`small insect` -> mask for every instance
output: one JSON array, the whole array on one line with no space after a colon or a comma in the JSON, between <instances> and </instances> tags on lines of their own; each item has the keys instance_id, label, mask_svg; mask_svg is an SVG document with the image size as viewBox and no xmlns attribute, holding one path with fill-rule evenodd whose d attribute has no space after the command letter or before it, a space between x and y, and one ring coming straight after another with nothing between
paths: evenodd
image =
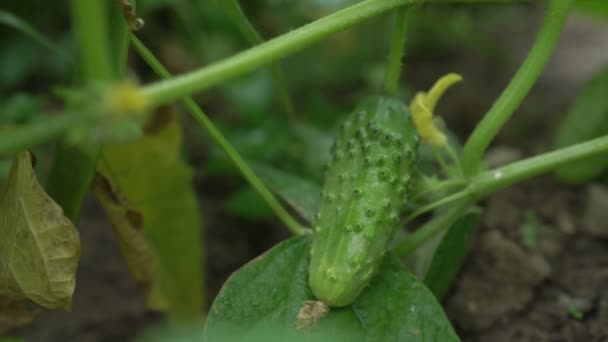
<instances>
[{"instance_id":1,"label":"small insect","mask_svg":"<svg viewBox=\"0 0 608 342\"><path fill-rule=\"evenodd\" d=\"M410 116L407 106L397 99L383 96L365 99L347 119L333 149L334 158L326 173L323 198L315 228L315 236L311 250L311 260L309 272L309 285L318 299L333 307L339 307L351 304L371 280L386 250L386 246L398 222L398 217L407 200L407 192L399 189L409 189L409 180L417 155L419 137ZM340 201L332 200L332 194L344 194ZM335 158L336 154L349 157Z\"/></svg>"}]
</instances>

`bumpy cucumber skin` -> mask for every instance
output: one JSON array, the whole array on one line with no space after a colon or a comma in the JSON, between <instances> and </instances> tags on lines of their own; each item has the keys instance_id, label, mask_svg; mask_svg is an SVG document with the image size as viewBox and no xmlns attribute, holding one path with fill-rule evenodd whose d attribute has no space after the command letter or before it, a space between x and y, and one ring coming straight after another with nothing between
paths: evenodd
<instances>
[{"instance_id":1,"label":"bumpy cucumber skin","mask_svg":"<svg viewBox=\"0 0 608 342\"><path fill-rule=\"evenodd\" d=\"M315 221L315 235L311 249L311 261L309 271L309 285L317 298L334 307L341 307L351 304L371 280L386 250L387 244L399 219L399 215L406 202L410 184L410 178L417 155L419 137L411 121L408 108L397 99L383 96L375 96L364 100L346 120L332 150L332 158L327 168L321 206Z\"/></svg>"}]
</instances>

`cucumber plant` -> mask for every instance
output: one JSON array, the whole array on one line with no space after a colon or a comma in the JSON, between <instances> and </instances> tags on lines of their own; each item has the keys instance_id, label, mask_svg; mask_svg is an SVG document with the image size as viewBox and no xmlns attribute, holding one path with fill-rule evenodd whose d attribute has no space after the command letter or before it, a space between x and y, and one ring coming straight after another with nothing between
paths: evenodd
<instances>
[{"instance_id":1,"label":"cucumber plant","mask_svg":"<svg viewBox=\"0 0 608 342\"><path fill-rule=\"evenodd\" d=\"M455 245L445 240L432 246L429 242L442 237L452 227L477 223L470 215L475 204L495 191L515 183L608 152L608 136L587 136L570 146L493 169L486 169L482 162L484 152L535 83L553 51L574 0L549 0L546 17L530 52L514 77L460 149L453 146L435 119L435 107L443 92L462 77L453 73L440 79L428 92L419 92L411 99L402 98L399 87L409 9L423 3L459 3L463 0L364 0L265 42L248 21L236 0L223 6L253 47L212 64L173 77L132 31L142 28L143 20L137 17L134 1L72 0L72 15L79 48L73 87L63 91L63 113L45 116L34 122L1 129L0 156L19 161L13 168L32 169L24 160L25 151L52 141L59 141L46 190L54 200L50 215L47 207L27 207L38 217L46 213L56 220L77 222L83 201L92 183L109 213L134 277L141 283L155 309L168 310L174 322L201 322L200 274L192 286L179 286L189 271L200 272L199 232L184 229L184 236L162 227L193 227L198 223L194 194L186 188L192 173L177 158L181 135L174 121L163 125L162 106L181 100L192 116L295 237L280 244L233 275L213 303L205 324L207 340L236 340L274 328L305 340L309 337L330 340L348 337L359 340L459 340L436 299L444 293L451 276L439 276L435 267L448 264L439 259L464 253L444 253ZM362 101L344 122L334 144L323 187L311 181L300 187L305 193L287 189L298 180L268 166L255 167L244 159L190 96L270 64L285 112L293 117L293 106L279 67L274 63L338 32L390 11L395 15L382 94ZM27 263L29 254L55 255L52 244L40 252L40 245L33 244L20 258L7 257L0 260L0 319L11 315L11 310L25 311L28 319L9 319L0 330L22 324L45 309L69 306L71 295L63 296L60 305L45 305L47 300L14 277L14 267ZM147 84L137 84L125 76L127 43L136 51L161 79ZM137 177L139 148L148 159L159 156L172 181L155 184L147 177ZM402 266L402 259L429 245L433 259L429 271L422 274L432 291ZM20 237L37 238L36 230L44 230L45 219L31 222L13 213L11 221L0 221L0 232L16 234L13 227L18 222ZM431 151L440 169L431 173L417 166L419 144ZM4 208L12 208L20 200L19 184L9 180L5 187ZM147 196L156 198L170 190L180 189L178 213L174 201L150 204ZM401 228L431 211L435 214L408 235ZM12 27L54 46L31 28L10 18ZM45 283L54 279L41 261L39 278ZM277 199L277 193L305 219L300 221ZM129 155L121 154L120 143L132 143ZM150 187L155 191L143 191L124 182ZM141 229L148 223L153 227L142 236ZM187 244L193 253L179 253ZM112 174L118 165L124 174ZM444 238L462 239L449 233ZM164 222L160 217L170 217L172 222ZM40 198L51 200L40 190ZM61 288L63 295L73 289Z\"/></svg>"}]
</instances>

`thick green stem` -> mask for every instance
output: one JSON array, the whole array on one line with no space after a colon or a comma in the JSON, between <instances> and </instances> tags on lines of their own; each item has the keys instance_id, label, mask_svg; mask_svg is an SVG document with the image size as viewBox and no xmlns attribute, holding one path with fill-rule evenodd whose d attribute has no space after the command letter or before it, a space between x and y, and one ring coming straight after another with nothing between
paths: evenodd
<instances>
[{"instance_id":1,"label":"thick green stem","mask_svg":"<svg viewBox=\"0 0 608 342\"><path fill-rule=\"evenodd\" d=\"M145 87L144 91L149 98L151 107L172 102L182 97L208 88L253 70L261 66L269 64L315 43L330 35L357 24L367 19L397 7L419 2L423 0L366 0L304 26L231 57L198 70L167 80L157 82Z\"/></svg>"},{"instance_id":2,"label":"thick green stem","mask_svg":"<svg viewBox=\"0 0 608 342\"><path fill-rule=\"evenodd\" d=\"M466 143L463 152L463 170L466 176L472 176L479 171L481 159L486 149L503 126L523 100L539 77L543 69L553 52L564 25L573 0L551 0L548 9L545 20L534 45L524 62L510 83L476 127Z\"/></svg>"},{"instance_id":3,"label":"thick green stem","mask_svg":"<svg viewBox=\"0 0 608 342\"><path fill-rule=\"evenodd\" d=\"M524 180L553 170L566 164L604 153L608 153L608 135L534 157L519 161L488 171L482 172L470 180L470 185L464 190L458 193L465 197L444 213L428 222L416 231L406 240L394 249L401 255L406 255L445 229L449 228L469 206L496 191L500 189Z\"/></svg>"},{"instance_id":4,"label":"thick green stem","mask_svg":"<svg viewBox=\"0 0 608 342\"><path fill-rule=\"evenodd\" d=\"M82 78L88 82L93 82L108 81L113 76L109 45L107 19L107 6L108 1L102 0L71 0L72 8L73 28L76 35L80 53L79 60Z\"/></svg>"},{"instance_id":5,"label":"thick green stem","mask_svg":"<svg viewBox=\"0 0 608 342\"><path fill-rule=\"evenodd\" d=\"M309 230L298 223L281 204L259 178L255 174L235 149L221 133L219 129L215 126L191 97L184 97L182 100L187 108L198 122L208 133L211 137L224 151L250 184L265 201L286 226L296 235L307 233ZM131 35L132 45L137 52L158 75L164 79L171 79L171 75L164 67L136 36Z\"/></svg>"},{"instance_id":6,"label":"thick green stem","mask_svg":"<svg viewBox=\"0 0 608 342\"><path fill-rule=\"evenodd\" d=\"M472 192L479 196L484 196L497 190L521 181L553 170L566 164L578 161L595 155L608 153L608 135L605 136L543 154L516 162L488 171L483 172L471 179L471 184Z\"/></svg>"},{"instance_id":7,"label":"thick green stem","mask_svg":"<svg viewBox=\"0 0 608 342\"><path fill-rule=\"evenodd\" d=\"M384 87L386 92L393 96L397 94L399 87L399 81L402 71L402 61L405 50L405 43L407 32L407 16L409 8L402 8L397 10L396 11L390 49L386 71Z\"/></svg>"},{"instance_id":8,"label":"thick green stem","mask_svg":"<svg viewBox=\"0 0 608 342\"><path fill-rule=\"evenodd\" d=\"M85 85L110 81L115 75L109 46L108 31L108 0L71 0L74 29L79 47L79 77ZM100 146L93 145L85 146L76 146L63 142L58 144L54 154L53 162L47 183L47 192L63 209L67 217L71 219L74 224L78 222L80 210L96 171L97 162L100 152Z\"/></svg>"}]
</instances>

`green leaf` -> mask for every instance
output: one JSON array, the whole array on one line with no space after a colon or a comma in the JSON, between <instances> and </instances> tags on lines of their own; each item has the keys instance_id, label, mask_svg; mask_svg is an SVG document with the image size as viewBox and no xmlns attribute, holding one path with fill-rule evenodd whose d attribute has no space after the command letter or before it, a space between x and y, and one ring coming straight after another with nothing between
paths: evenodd
<instances>
[{"instance_id":1,"label":"green leaf","mask_svg":"<svg viewBox=\"0 0 608 342\"><path fill-rule=\"evenodd\" d=\"M160 267L161 286L172 312L181 317L192 317L201 315L203 287L203 261L200 208L192 184L193 170L179 158L182 142L181 129L176 120L161 120L147 126L147 134L133 142L104 146L100 161L100 171L126 198L133 208L143 216L143 228L159 261Z\"/></svg>"},{"instance_id":2,"label":"green leaf","mask_svg":"<svg viewBox=\"0 0 608 342\"><path fill-rule=\"evenodd\" d=\"M226 205L226 209L229 214L241 217L250 220L256 221L265 220L271 218L274 213L266 203L254 189L249 186L244 186L232 194L227 201Z\"/></svg>"},{"instance_id":3,"label":"green leaf","mask_svg":"<svg viewBox=\"0 0 608 342\"><path fill-rule=\"evenodd\" d=\"M72 297L75 286L75 275L80 254L80 243L77 230L63 214L62 210L43 190L36 179L32 166L31 156L29 152L21 152L16 157L9 176L0 198L0 269L0 333L10 327L28 322L44 309L70 309Z\"/></svg>"},{"instance_id":4,"label":"green leaf","mask_svg":"<svg viewBox=\"0 0 608 342\"><path fill-rule=\"evenodd\" d=\"M450 228L439 244L434 254L429 268L426 274L424 282L435 295L438 299L442 299L449 289L454 279L461 267L468 252L471 238L479 226L481 219L481 212L471 212L466 214L455 223Z\"/></svg>"},{"instance_id":5,"label":"green leaf","mask_svg":"<svg viewBox=\"0 0 608 342\"><path fill-rule=\"evenodd\" d=\"M269 331L273 330L296 332L300 310L306 301L315 300L308 286L308 274L310 237L297 237L283 242L234 273L225 284L212 306L206 324L207 341L226 341L249 337L250 332ZM344 308L333 309L314 326L307 329L300 337L318 333L323 337L332 336L331 341L343 340L360 341L455 341L459 340L437 301L431 292L411 275L407 273L397 258L389 256L383 260L378 273L369 286L352 305Z\"/></svg>"},{"instance_id":6,"label":"green leaf","mask_svg":"<svg viewBox=\"0 0 608 342\"><path fill-rule=\"evenodd\" d=\"M9 12L0 9L0 24L1 24L16 31L20 32L46 48L50 51L58 55L67 60L70 60L70 56L66 54L64 50L59 46L54 43L40 32L38 31L28 23L22 19Z\"/></svg>"},{"instance_id":7,"label":"green leaf","mask_svg":"<svg viewBox=\"0 0 608 342\"><path fill-rule=\"evenodd\" d=\"M557 130L556 139L556 148L569 146L608 134L608 91L608 67L606 67L589 82L584 87L573 103ZM603 154L567 165L556 170L556 174L561 181L570 184L582 184L604 173L608 167L608 155Z\"/></svg>"},{"instance_id":8,"label":"green leaf","mask_svg":"<svg viewBox=\"0 0 608 342\"><path fill-rule=\"evenodd\" d=\"M289 127L289 139L286 148L286 152L293 164L300 175L309 177L312 180L322 182L324 178L324 170L331 157L330 150L335 138L335 134L334 130L328 130L308 124L300 124Z\"/></svg>"},{"instance_id":9,"label":"green leaf","mask_svg":"<svg viewBox=\"0 0 608 342\"><path fill-rule=\"evenodd\" d=\"M24 93L17 93L0 102L0 125L17 124L23 124L31 122L38 118L43 111L42 109L44 100L42 97L32 95Z\"/></svg>"},{"instance_id":10,"label":"green leaf","mask_svg":"<svg viewBox=\"0 0 608 342\"><path fill-rule=\"evenodd\" d=\"M298 212L303 218L309 222L314 222L314 215L318 212L321 198L321 186L317 184L290 173L285 172L267 165L259 164L251 164L252 168L264 183L280 196L286 202Z\"/></svg>"}]
</instances>

